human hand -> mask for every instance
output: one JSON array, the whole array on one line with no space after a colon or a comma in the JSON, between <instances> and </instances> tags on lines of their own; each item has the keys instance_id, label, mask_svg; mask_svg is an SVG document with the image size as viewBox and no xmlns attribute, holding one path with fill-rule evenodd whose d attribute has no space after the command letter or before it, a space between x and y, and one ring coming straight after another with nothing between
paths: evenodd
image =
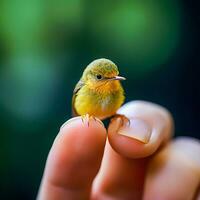
<instances>
[{"instance_id":1,"label":"human hand","mask_svg":"<svg viewBox=\"0 0 200 200\"><path fill-rule=\"evenodd\" d=\"M116 119L111 122L108 129L108 141L106 129L97 121L90 119L89 126L81 121L81 117L73 118L66 123L57 136L50 151L47 161L37 200L61 200L65 199L76 200L132 200L136 199L153 200L200 200L200 194L199 186L200 180L200 141L190 138L179 138L171 140L173 132L173 121L169 112L162 107L151 103L140 101L133 101L123 106L118 113L126 115L130 120L130 127L120 128L120 120Z\"/></svg>"}]
</instances>

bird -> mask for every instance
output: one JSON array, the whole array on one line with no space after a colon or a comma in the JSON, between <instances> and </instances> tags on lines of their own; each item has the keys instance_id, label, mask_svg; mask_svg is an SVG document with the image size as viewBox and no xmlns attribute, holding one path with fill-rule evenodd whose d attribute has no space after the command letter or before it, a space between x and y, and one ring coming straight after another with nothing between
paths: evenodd
<instances>
[{"instance_id":1,"label":"bird","mask_svg":"<svg viewBox=\"0 0 200 200\"><path fill-rule=\"evenodd\" d=\"M127 79L119 75L118 68L116 64L110 60L105 58L101 58L93 61L87 66L83 72L82 76L76 85L73 92L72 103L72 112L74 116L86 116L86 118L90 117L94 117L103 120L112 116L116 115L120 116L116 112L121 106L124 102L125 99L124 90L121 84L121 80L125 80Z\"/></svg>"}]
</instances>

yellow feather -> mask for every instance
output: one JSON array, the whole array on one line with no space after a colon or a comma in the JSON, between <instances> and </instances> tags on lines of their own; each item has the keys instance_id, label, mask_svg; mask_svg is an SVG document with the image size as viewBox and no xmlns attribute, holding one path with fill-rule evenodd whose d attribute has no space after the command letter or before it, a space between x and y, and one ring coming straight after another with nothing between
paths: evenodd
<instances>
[{"instance_id":1,"label":"yellow feather","mask_svg":"<svg viewBox=\"0 0 200 200\"><path fill-rule=\"evenodd\" d=\"M115 64L111 61L104 59L103 65L101 59L95 61L95 64L91 66L91 63L85 70L81 79L77 85L73 98L73 108L76 114L81 115L89 114L90 116L94 116L103 119L111 116L115 114L120 107L124 101L125 97L124 96L124 91L119 81L114 79L118 74L118 70ZM101 74L103 80L97 80L96 75Z\"/></svg>"}]
</instances>

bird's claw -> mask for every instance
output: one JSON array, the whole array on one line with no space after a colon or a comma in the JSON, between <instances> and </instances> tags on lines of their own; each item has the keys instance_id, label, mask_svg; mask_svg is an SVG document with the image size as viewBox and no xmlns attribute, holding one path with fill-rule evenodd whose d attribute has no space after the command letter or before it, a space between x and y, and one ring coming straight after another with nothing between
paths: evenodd
<instances>
[{"instance_id":1,"label":"bird's claw","mask_svg":"<svg viewBox=\"0 0 200 200\"><path fill-rule=\"evenodd\" d=\"M83 124L86 123L87 123L87 124L89 128L89 122L90 118L89 114L84 114L86 115L82 115L81 118Z\"/></svg>"}]
</instances>

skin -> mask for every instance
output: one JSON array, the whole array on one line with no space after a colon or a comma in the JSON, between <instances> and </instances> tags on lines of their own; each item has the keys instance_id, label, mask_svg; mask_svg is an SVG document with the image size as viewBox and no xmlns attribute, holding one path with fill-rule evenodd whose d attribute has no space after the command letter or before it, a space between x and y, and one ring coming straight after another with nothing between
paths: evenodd
<instances>
[{"instance_id":1,"label":"skin","mask_svg":"<svg viewBox=\"0 0 200 200\"><path fill-rule=\"evenodd\" d=\"M71 118L61 129L55 140L49 153L37 200L60 200L64 199L77 200L131 200L141 200L200 200L200 194L199 186L200 182L200 141L192 138L184 137L172 139L173 131L173 120L169 112L163 107L148 102L140 101L133 101L123 106L118 112L127 116L134 125L130 125L133 133L138 131L144 134L144 131L151 135L147 143L144 143L134 139L135 135L129 136L118 133L121 122L117 118L113 120L109 126L108 131L96 120L90 119L90 126L82 122L81 117Z\"/></svg>"}]
</instances>

